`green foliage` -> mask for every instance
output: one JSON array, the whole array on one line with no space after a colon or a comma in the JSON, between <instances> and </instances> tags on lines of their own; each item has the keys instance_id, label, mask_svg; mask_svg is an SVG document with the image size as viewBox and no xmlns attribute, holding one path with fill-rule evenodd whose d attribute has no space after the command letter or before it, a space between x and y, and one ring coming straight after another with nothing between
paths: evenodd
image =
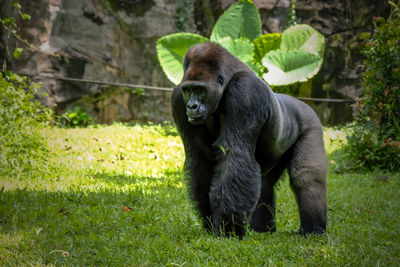
<instances>
[{"instance_id":1,"label":"green foliage","mask_svg":"<svg viewBox=\"0 0 400 267\"><path fill-rule=\"evenodd\" d=\"M22 43L27 47L41 53L59 58L59 55L53 53L49 53L41 50L37 47L32 44L26 39L22 38L19 32L20 28L18 26L16 22L19 17L23 20L31 20L31 16L29 14L22 12L22 6L18 2L14 1L12 5L14 10L10 13L16 13L16 16L4 17L0 17L0 24L7 34L4 34L4 36L7 36L4 43L6 54L10 54L9 48L9 44L10 40L14 40L10 37L12 37L16 40L15 44L15 48L12 54L15 59L18 59L21 55L24 49L18 46ZM5 60L2 65L5 66ZM14 47L14 44L10 45ZM3 4L6 5L6 3Z\"/></svg>"},{"instance_id":2,"label":"green foliage","mask_svg":"<svg viewBox=\"0 0 400 267\"><path fill-rule=\"evenodd\" d=\"M281 34L279 33L270 33L260 36L252 41L255 47L254 53L254 57L255 61L260 62L262 62L262 58L270 51L275 50L280 48L281 40Z\"/></svg>"},{"instance_id":3,"label":"green foliage","mask_svg":"<svg viewBox=\"0 0 400 267\"><path fill-rule=\"evenodd\" d=\"M324 53L325 39L323 35L310 26L304 24L300 24L287 28L282 34L282 39L280 49L283 51L299 51L306 52L311 54L316 55L322 60Z\"/></svg>"},{"instance_id":4,"label":"green foliage","mask_svg":"<svg viewBox=\"0 0 400 267\"><path fill-rule=\"evenodd\" d=\"M217 21L210 36L210 40L218 43L249 66L258 76L262 77L272 86L281 86L306 81L312 77L319 71L322 64L325 40L323 36L310 26L306 25L296 25L285 30L282 34L276 33L261 35L261 22L259 13L254 3L249 0L239 0L225 11ZM196 43L209 40L199 35L184 33L166 35L157 41L157 53L162 68L168 77L173 83L178 84L183 76L183 57L190 46ZM263 75L265 71L269 72Z\"/></svg>"},{"instance_id":5,"label":"green foliage","mask_svg":"<svg viewBox=\"0 0 400 267\"><path fill-rule=\"evenodd\" d=\"M241 38L243 39L233 39L229 37L226 37L219 40L219 44L221 45L234 55L235 55L242 61L248 65L257 75L261 75L263 69L262 65L255 61L253 57L254 46L252 42L251 43L249 39Z\"/></svg>"},{"instance_id":6,"label":"green foliage","mask_svg":"<svg viewBox=\"0 0 400 267\"><path fill-rule=\"evenodd\" d=\"M263 64L269 71L262 76L268 83L272 85L279 86L293 84L299 82L305 82L316 74L317 74L321 66L322 61L321 58L316 55L310 53L299 51L288 51L276 50L274 51L270 51L263 59Z\"/></svg>"},{"instance_id":7,"label":"green foliage","mask_svg":"<svg viewBox=\"0 0 400 267\"><path fill-rule=\"evenodd\" d=\"M259 13L257 8L252 1L246 0L241 0L229 7L221 16L216 23L212 31L210 38L211 41L220 42L218 41L226 37L230 37L232 39L240 39L245 38L251 41L261 35L261 21Z\"/></svg>"},{"instance_id":8,"label":"green foliage","mask_svg":"<svg viewBox=\"0 0 400 267\"><path fill-rule=\"evenodd\" d=\"M177 6L177 7L174 18L177 29L182 32L185 31L191 11L192 0L179 0Z\"/></svg>"},{"instance_id":9,"label":"green foliage","mask_svg":"<svg viewBox=\"0 0 400 267\"><path fill-rule=\"evenodd\" d=\"M392 12L388 19L380 18L373 18L373 22L375 27L375 31L372 37L366 44L362 51L365 57L365 70L362 76L362 84L364 88L364 93L362 98L358 100L355 106L356 111L353 131L348 135L348 144L346 147L347 157L346 159L348 168L359 169L385 169L391 171L399 170L400 166L400 12L398 7L392 3L394 7Z\"/></svg>"},{"instance_id":10,"label":"green foliage","mask_svg":"<svg viewBox=\"0 0 400 267\"><path fill-rule=\"evenodd\" d=\"M244 60L257 74L261 75L263 67L258 63L253 60L253 56L254 46L251 41L261 34L261 21L257 9L252 1L244 0L240 0L225 11L218 21L213 29L210 39L219 43L240 59ZM190 46L200 42L208 41L209 39L200 35L188 33L175 33L160 38L157 42L157 52L159 61L164 72L167 76L169 80L178 85L183 76L183 58Z\"/></svg>"},{"instance_id":11,"label":"green foliage","mask_svg":"<svg viewBox=\"0 0 400 267\"><path fill-rule=\"evenodd\" d=\"M299 24L288 28L283 32L279 49L270 51L263 57L262 62L264 66L268 69L267 73L263 75L264 80L273 86L278 86L294 84L298 82L305 82L317 74L322 66L324 52L325 38L321 34L311 27L303 24Z\"/></svg>"},{"instance_id":12,"label":"green foliage","mask_svg":"<svg viewBox=\"0 0 400 267\"><path fill-rule=\"evenodd\" d=\"M7 71L4 76L0 73L0 172L0 177L10 176L18 179L22 175L30 176L37 172L47 169L48 150L45 141L40 134L40 129L49 123L51 119L52 113L50 109L43 106L33 98L41 84L30 84L26 77L20 76Z\"/></svg>"},{"instance_id":13,"label":"green foliage","mask_svg":"<svg viewBox=\"0 0 400 267\"><path fill-rule=\"evenodd\" d=\"M125 90L131 94L138 97L140 99L146 95L146 92L144 88L132 88L126 87Z\"/></svg>"},{"instance_id":14,"label":"green foliage","mask_svg":"<svg viewBox=\"0 0 400 267\"><path fill-rule=\"evenodd\" d=\"M61 118L63 123L66 127L86 127L94 122L91 116L84 111L79 108L81 107L74 107L74 109L70 110L63 114Z\"/></svg>"},{"instance_id":15,"label":"green foliage","mask_svg":"<svg viewBox=\"0 0 400 267\"><path fill-rule=\"evenodd\" d=\"M18 2L14 2L13 5L14 8L21 9L22 7Z\"/></svg>"},{"instance_id":16,"label":"green foliage","mask_svg":"<svg viewBox=\"0 0 400 267\"><path fill-rule=\"evenodd\" d=\"M31 20L31 16L29 14L25 13L23 13L22 16L23 20Z\"/></svg>"},{"instance_id":17,"label":"green foliage","mask_svg":"<svg viewBox=\"0 0 400 267\"><path fill-rule=\"evenodd\" d=\"M19 180L9 177L0 180L0 263L6 266L204 266L399 266L400 262L399 203L400 173L391 174L387 181L377 180L374 174L361 175L328 173L327 185L329 222L326 235L303 238L295 233L300 223L295 199L288 180L284 180L276 190L277 195L276 212L277 232L272 234L249 231L243 239L217 237L203 229L201 221L191 206L182 173L182 167L185 155L181 140L172 126L148 125L126 126L122 124L69 129L61 128L46 128L43 133L58 170L46 178L38 174L32 178L25 177ZM329 170L335 166L331 153L340 147L330 140L343 136L343 132L325 128L324 138L329 156Z\"/></svg>"},{"instance_id":18,"label":"green foliage","mask_svg":"<svg viewBox=\"0 0 400 267\"><path fill-rule=\"evenodd\" d=\"M16 23L16 17L10 16L12 17L0 17L0 23L3 28L7 33L8 31L7 38L8 39L12 36L29 47L32 48L37 49L25 39L23 39L20 35L18 31L18 27ZM30 20L31 16L28 14L22 12L21 10L22 6L17 2L14 2L12 6L16 11L18 15L18 16L22 18L22 20ZM13 58L18 59L21 55L23 51L23 48L19 47L18 46L18 42L13 53ZM5 42L5 46L7 53L9 53L8 40Z\"/></svg>"},{"instance_id":19,"label":"green foliage","mask_svg":"<svg viewBox=\"0 0 400 267\"><path fill-rule=\"evenodd\" d=\"M18 47L14 50L13 55L13 56L16 60L17 59L21 56L23 49Z\"/></svg>"}]
</instances>

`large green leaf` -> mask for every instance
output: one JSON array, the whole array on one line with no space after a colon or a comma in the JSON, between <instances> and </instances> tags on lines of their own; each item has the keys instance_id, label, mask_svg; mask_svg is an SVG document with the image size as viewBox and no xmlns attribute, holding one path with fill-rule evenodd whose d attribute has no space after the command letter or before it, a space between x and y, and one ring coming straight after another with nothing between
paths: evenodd
<instances>
[{"instance_id":1,"label":"large green leaf","mask_svg":"<svg viewBox=\"0 0 400 267\"><path fill-rule=\"evenodd\" d=\"M325 40L324 36L317 31L309 25L299 24L294 26L290 27L283 32L282 35L281 49L287 51L294 50L298 50L314 54L318 54L322 59L324 52Z\"/></svg>"},{"instance_id":2,"label":"large green leaf","mask_svg":"<svg viewBox=\"0 0 400 267\"><path fill-rule=\"evenodd\" d=\"M261 62L262 58L266 55L265 54L272 50L275 50L280 48L281 40L281 34L279 33L270 33L263 35L253 40L254 48L255 46L254 55L254 59L259 62Z\"/></svg>"},{"instance_id":3,"label":"large green leaf","mask_svg":"<svg viewBox=\"0 0 400 267\"><path fill-rule=\"evenodd\" d=\"M264 66L268 69L267 73L263 75L264 80L271 85L276 86L286 85L306 81L318 73L322 63L322 58L317 55L303 51L290 51L274 50L266 54L262 61Z\"/></svg>"},{"instance_id":4,"label":"large green leaf","mask_svg":"<svg viewBox=\"0 0 400 267\"><path fill-rule=\"evenodd\" d=\"M187 33L174 33L176 34L171 34L158 39L157 44L157 53L160 64L164 72L171 81L175 84L179 84L183 76L184 69L183 68L183 60L184 56L189 48L193 45L197 43L207 41L208 39L202 36L197 34Z\"/></svg>"},{"instance_id":5,"label":"large green leaf","mask_svg":"<svg viewBox=\"0 0 400 267\"><path fill-rule=\"evenodd\" d=\"M247 39L233 39L229 37L225 37L225 38L219 40L219 44L225 48L231 53L237 57L244 62L248 62L252 59L252 55L254 48L254 47L251 42Z\"/></svg>"},{"instance_id":6,"label":"large green leaf","mask_svg":"<svg viewBox=\"0 0 400 267\"><path fill-rule=\"evenodd\" d=\"M261 21L259 13L257 8L253 2L249 0L241 0L229 7L221 16L216 23L211 34L210 40L219 42L218 41L225 37L229 37L233 39L248 38L246 39L252 40L256 38L261 35Z\"/></svg>"},{"instance_id":7,"label":"large green leaf","mask_svg":"<svg viewBox=\"0 0 400 267\"><path fill-rule=\"evenodd\" d=\"M260 74L263 67L259 64L254 61L253 57L254 45L247 39L233 39L229 37L226 37L219 40L219 44L225 48L235 56L248 65L255 73L259 75Z\"/></svg>"}]
</instances>

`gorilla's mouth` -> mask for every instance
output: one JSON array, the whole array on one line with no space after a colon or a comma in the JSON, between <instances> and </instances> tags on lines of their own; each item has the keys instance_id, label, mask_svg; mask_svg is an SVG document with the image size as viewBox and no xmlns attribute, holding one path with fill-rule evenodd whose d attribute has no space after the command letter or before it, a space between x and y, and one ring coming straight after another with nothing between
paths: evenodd
<instances>
[{"instance_id":1,"label":"gorilla's mouth","mask_svg":"<svg viewBox=\"0 0 400 267\"><path fill-rule=\"evenodd\" d=\"M188 122L192 124L200 124L204 123L206 116L205 117L202 113L201 115L193 116L189 116L188 114Z\"/></svg>"}]
</instances>

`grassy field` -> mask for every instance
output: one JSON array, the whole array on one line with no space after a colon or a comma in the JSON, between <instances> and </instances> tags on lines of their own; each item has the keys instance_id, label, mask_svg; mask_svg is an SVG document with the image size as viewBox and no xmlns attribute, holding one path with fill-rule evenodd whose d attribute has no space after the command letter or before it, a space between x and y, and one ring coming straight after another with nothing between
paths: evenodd
<instances>
[{"instance_id":1,"label":"grassy field","mask_svg":"<svg viewBox=\"0 0 400 267\"><path fill-rule=\"evenodd\" d=\"M329 226L325 235L304 238L296 234L299 224L297 208L286 177L277 189L277 232L273 234L261 234L250 231L241 242L234 238L219 238L203 230L188 200L181 170L184 158L183 146L174 128L157 126L132 126L115 125L106 127L96 127L85 129L48 129L43 131L52 154L48 167L44 168L43 175L28 178L0 177L0 265L48 265L165 266L337 266L400 266L400 173L386 174L388 179L376 179L381 173L357 174L339 174L335 172L337 151L340 147L338 139L344 139L343 132L327 129L325 133L326 146L329 154L328 195Z\"/></svg>"}]
</instances>

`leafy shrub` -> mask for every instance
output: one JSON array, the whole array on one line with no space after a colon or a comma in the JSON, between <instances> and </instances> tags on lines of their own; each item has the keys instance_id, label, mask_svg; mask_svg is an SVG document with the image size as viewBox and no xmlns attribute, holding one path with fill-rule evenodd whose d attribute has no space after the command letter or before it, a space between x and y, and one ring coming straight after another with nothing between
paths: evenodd
<instances>
[{"instance_id":1,"label":"leafy shrub","mask_svg":"<svg viewBox=\"0 0 400 267\"><path fill-rule=\"evenodd\" d=\"M392 3L393 7L392 13L387 19L374 17L373 20L375 31L372 37L366 44L362 52L366 58L365 63L366 68L362 76L362 84L364 88L364 96L355 103L355 110L356 108L354 127L348 138L348 144L345 148L347 155L348 167L356 169L361 169L365 168L371 170L376 168L392 171L398 171L400 167L400 12L399 7Z\"/></svg>"},{"instance_id":2,"label":"leafy shrub","mask_svg":"<svg viewBox=\"0 0 400 267\"><path fill-rule=\"evenodd\" d=\"M159 61L164 72L173 83L179 84L183 76L183 57L190 46L201 42L210 41L218 43L244 62L258 75L272 86L280 86L293 84L299 82L305 82L315 75L320 70L323 60L325 38L313 28L307 25L294 25L288 28L282 33L270 33L261 35L261 19L257 8L251 0L239 0L225 11L215 24L209 39L200 35L191 33L177 33L164 36L157 41L157 52ZM295 2L292 6L292 20L295 16Z\"/></svg>"},{"instance_id":3,"label":"leafy shrub","mask_svg":"<svg viewBox=\"0 0 400 267\"><path fill-rule=\"evenodd\" d=\"M51 109L42 106L38 101L34 100L34 95L40 85L36 84L28 85L27 78L5 71L5 75L0 74L0 171L0 177L4 177L8 176L14 178L23 175L30 175L36 171L42 171L46 168L48 155L48 151L45 140L41 136L39 132L41 128L48 124L51 121L52 113Z\"/></svg>"},{"instance_id":4,"label":"leafy shrub","mask_svg":"<svg viewBox=\"0 0 400 267\"><path fill-rule=\"evenodd\" d=\"M80 107L76 107L72 110L70 110L63 114L61 119L62 119L63 124L67 127L85 127L93 123L93 120L91 116L82 110L81 111Z\"/></svg>"}]
</instances>

